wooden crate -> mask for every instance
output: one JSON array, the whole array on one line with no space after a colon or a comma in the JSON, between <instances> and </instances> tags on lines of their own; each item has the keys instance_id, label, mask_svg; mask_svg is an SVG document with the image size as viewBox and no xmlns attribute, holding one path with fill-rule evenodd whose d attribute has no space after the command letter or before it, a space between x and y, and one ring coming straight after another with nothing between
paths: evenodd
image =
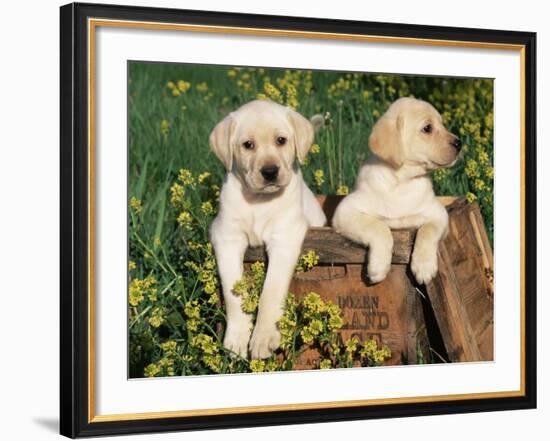
<instances>
[{"instance_id":1,"label":"wooden crate","mask_svg":"<svg viewBox=\"0 0 550 441\"><path fill-rule=\"evenodd\" d=\"M302 251L315 250L320 259L318 265L309 272L295 274L289 290L299 298L312 291L340 306L344 321L340 334L344 340L356 336L361 342L372 337L392 350L392 357L386 364L414 364L419 362L419 356L426 360L432 359L434 354L449 361L466 361L493 360L493 340L492 254L477 204L468 204L464 198L440 198L448 209L450 217L450 234L441 244L439 252L439 274L427 287L417 285L409 269L416 231L412 230L393 230L394 248L391 270L386 279L378 284L369 284L366 275L367 250L334 232L330 227L312 228L307 232ZM296 369L311 369L318 364L318 354L314 349L305 348ZM341 197L331 196L318 198L330 220ZM245 263L267 260L265 249L249 248L245 256Z\"/></svg>"}]
</instances>

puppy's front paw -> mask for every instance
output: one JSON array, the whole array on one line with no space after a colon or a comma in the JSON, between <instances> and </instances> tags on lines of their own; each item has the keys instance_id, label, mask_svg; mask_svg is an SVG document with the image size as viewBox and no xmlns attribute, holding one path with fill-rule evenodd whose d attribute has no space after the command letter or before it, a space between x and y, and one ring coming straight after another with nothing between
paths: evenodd
<instances>
[{"instance_id":1,"label":"puppy's front paw","mask_svg":"<svg viewBox=\"0 0 550 441\"><path fill-rule=\"evenodd\" d=\"M412 255L411 262L411 269L416 279L419 284L427 284L434 278L437 273L438 268L437 263L437 251L417 251L415 250Z\"/></svg>"},{"instance_id":2,"label":"puppy's front paw","mask_svg":"<svg viewBox=\"0 0 550 441\"><path fill-rule=\"evenodd\" d=\"M243 358L247 358L248 345L250 338L252 325L251 322L244 321L240 323L232 323L228 324L223 343L225 348Z\"/></svg>"},{"instance_id":3,"label":"puppy's front paw","mask_svg":"<svg viewBox=\"0 0 550 441\"><path fill-rule=\"evenodd\" d=\"M257 325L254 330L250 342L251 359L264 359L269 357L275 349L279 347L281 336L276 324L267 326Z\"/></svg>"},{"instance_id":4,"label":"puppy's front paw","mask_svg":"<svg viewBox=\"0 0 550 441\"><path fill-rule=\"evenodd\" d=\"M378 283L384 280L389 272L391 268L391 256L389 260L387 259L380 259L376 258L370 260L367 266L367 271L370 282L374 283Z\"/></svg>"}]
</instances>

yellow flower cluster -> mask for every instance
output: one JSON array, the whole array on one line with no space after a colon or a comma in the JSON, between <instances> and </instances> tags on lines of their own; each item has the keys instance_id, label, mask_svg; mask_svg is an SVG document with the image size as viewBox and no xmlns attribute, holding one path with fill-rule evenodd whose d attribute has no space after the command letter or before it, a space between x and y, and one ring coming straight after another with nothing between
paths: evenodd
<instances>
[{"instance_id":1,"label":"yellow flower cluster","mask_svg":"<svg viewBox=\"0 0 550 441\"><path fill-rule=\"evenodd\" d=\"M211 177L211 173L209 172L204 172L200 174L199 175L197 179L198 183L201 184L205 183L205 181Z\"/></svg>"},{"instance_id":2,"label":"yellow flower cluster","mask_svg":"<svg viewBox=\"0 0 550 441\"><path fill-rule=\"evenodd\" d=\"M178 215L177 220L177 222L180 226L186 228L184 229L190 230L192 229L192 225L193 219L191 215L188 211L183 211Z\"/></svg>"},{"instance_id":3,"label":"yellow flower cluster","mask_svg":"<svg viewBox=\"0 0 550 441\"><path fill-rule=\"evenodd\" d=\"M216 354L219 350L219 346L214 340L212 336L202 333L196 335L192 337L190 341L192 346L196 348L201 350L205 354L212 355Z\"/></svg>"},{"instance_id":4,"label":"yellow flower cluster","mask_svg":"<svg viewBox=\"0 0 550 441\"><path fill-rule=\"evenodd\" d=\"M130 281L129 288L129 302L131 306L136 307L147 297L151 302L155 302L157 299L157 287L156 289L157 281L153 276L149 276L144 279L135 278Z\"/></svg>"},{"instance_id":5,"label":"yellow flower cluster","mask_svg":"<svg viewBox=\"0 0 550 441\"><path fill-rule=\"evenodd\" d=\"M142 211L142 204L141 200L135 197L131 197L130 202L130 206L132 209L136 214L140 214Z\"/></svg>"},{"instance_id":6,"label":"yellow flower cluster","mask_svg":"<svg viewBox=\"0 0 550 441\"><path fill-rule=\"evenodd\" d=\"M324 323L327 325L327 331L335 331L343 326L343 321L340 308L336 305L329 301L325 302L321 299L320 295L314 292L309 292L303 299L301 303L303 317L305 322L301 332L302 338L306 344L311 344L318 335L325 330Z\"/></svg>"},{"instance_id":7,"label":"yellow flower cluster","mask_svg":"<svg viewBox=\"0 0 550 441\"><path fill-rule=\"evenodd\" d=\"M256 262L251 265L249 270L244 272L242 277L234 284L233 291L234 294L242 298L241 303L241 307L244 313L252 314L256 312L261 292L265 278L265 266L264 262Z\"/></svg>"},{"instance_id":8,"label":"yellow flower cluster","mask_svg":"<svg viewBox=\"0 0 550 441\"><path fill-rule=\"evenodd\" d=\"M207 216L209 216L213 214L214 213L214 209L212 205L211 201L206 201L201 204L201 209L203 213Z\"/></svg>"},{"instance_id":9,"label":"yellow flower cluster","mask_svg":"<svg viewBox=\"0 0 550 441\"><path fill-rule=\"evenodd\" d=\"M476 199L477 201L477 196L473 193L472 192L468 192L466 195L466 198L469 203L473 203Z\"/></svg>"},{"instance_id":10,"label":"yellow flower cluster","mask_svg":"<svg viewBox=\"0 0 550 441\"><path fill-rule=\"evenodd\" d=\"M154 377L158 375L161 371L160 367L155 363L152 363L145 367L144 372L144 376L147 377Z\"/></svg>"},{"instance_id":11,"label":"yellow flower cluster","mask_svg":"<svg viewBox=\"0 0 550 441\"><path fill-rule=\"evenodd\" d=\"M183 93L187 92L191 87L191 83L188 82L183 80L180 80L175 83L173 81L169 81L166 85L169 90L171 91L172 95L176 97L181 95Z\"/></svg>"},{"instance_id":12,"label":"yellow flower cluster","mask_svg":"<svg viewBox=\"0 0 550 441\"><path fill-rule=\"evenodd\" d=\"M170 199L171 203L174 207L175 208L181 207L183 203L185 195L185 188L181 185L176 182L171 186L170 191L171 195Z\"/></svg>"},{"instance_id":13,"label":"yellow flower cluster","mask_svg":"<svg viewBox=\"0 0 550 441\"><path fill-rule=\"evenodd\" d=\"M160 345L164 353L168 356L172 356L176 355L177 351L177 342L172 340L168 340Z\"/></svg>"},{"instance_id":14,"label":"yellow flower cluster","mask_svg":"<svg viewBox=\"0 0 550 441\"><path fill-rule=\"evenodd\" d=\"M198 327L200 323L200 306L197 300L193 300L187 302L184 307L184 313L187 319L186 324L187 329L194 332L197 331Z\"/></svg>"},{"instance_id":15,"label":"yellow flower cluster","mask_svg":"<svg viewBox=\"0 0 550 441\"><path fill-rule=\"evenodd\" d=\"M154 308L151 315L149 319L149 323L154 327L157 328L161 326L164 323L165 319L165 313L164 308L160 307L155 307L157 308Z\"/></svg>"},{"instance_id":16,"label":"yellow flower cluster","mask_svg":"<svg viewBox=\"0 0 550 441\"><path fill-rule=\"evenodd\" d=\"M217 303L219 299L217 292L218 283L215 257L214 257L211 243L198 245L204 254L203 261L200 265L193 261L188 261L183 264L196 273L199 283L200 281L204 292L209 295L208 303L213 305Z\"/></svg>"},{"instance_id":17,"label":"yellow flower cluster","mask_svg":"<svg viewBox=\"0 0 550 441\"><path fill-rule=\"evenodd\" d=\"M249 363L249 367L251 372L255 373L264 372L272 372L277 370L280 366L275 359L264 360L256 359L252 359Z\"/></svg>"},{"instance_id":18,"label":"yellow flower cluster","mask_svg":"<svg viewBox=\"0 0 550 441\"><path fill-rule=\"evenodd\" d=\"M316 154L320 153L320 148L319 144L316 143L311 146L310 151L312 154Z\"/></svg>"},{"instance_id":19,"label":"yellow flower cluster","mask_svg":"<svg viewBox=\"0 0 550 441\"><path fill-rule=\"evenodd\" d=\"M349 194L349 187L345 185L339 185L336 191L336 194L339 195L345 196L345 195Z\"/></svg>"},{"instance_id":20,"label":"yellow flower cluster","mask_svg":"<svg viewBox=\"0 0 550 441\"><path fill-rule=\"evenodd\" d=\"M264 93L259 93L257 96L258 99L268 99L278 103L283 104L284 100L283 96L280 90L275 86L269 82L265 82L263 88L264 86Z\"/></svg>"},{"instance_id":21,"label":"yellow flower cluster","mask_svg":"<svg viewBox=\"0 0 550 441\"><path fill-rule=\"evenodd\" d=\"M160 344L160 347L163 352L163 357L158 362L149 364L145 369L144 374L146 377L165 376L171 376L175 375L175 371L174 367L175 363L175 357L179 357L177 350L177 344L174 340L170 340Z\"/></svg>"},{"instance_id":22,"label":"yellow flower cluster","mask_svg":"<svg viewBox=\"0 0 550 441\"><path fill-rule=\"evenodd\" d=\"M219 373L222 371L224 364L223 358L219 352L219 344L209 335L201 333L191 338L190 342L193 347L201 352L201 359L203 363L215 373Z\"/></svg>"},{"instance_id":23,"label":"yellow flower cluster","mask_svg":"<svg viewBox=\"0 0 550 441\"><path fill-rule=\"evenodd\" d=\"M184 184L185 185L194 186L195 184L195 179L191 171L187 169L180 169L178 175L178 180Z\"/></svg>"},{"instance_id":24,"label":"yellow flower cluster","mask_svg":"<svg viewBox=\"0 0 550 441\"><path fill-rule=\"evenodd\" d=\"M324 172L322 169L318 169L314 171L314 176L315 184L318 188L322 186L325 181L324 176Z\"/></svg>"},{"instance_id":25,"label":"yellow flower cluster","mask_svg":"<svg viewBox=\"0 0 550 441\"><path fill-rule=\"evenodd\" d=\"M293 109L297 108L299 104L297 97L297 91L295 86L291 84L287 85L286 94L287 98L286 102L287 106Z\"/></svg>"},{"instance_id":26,"label":"yellow flower cluster","mask_svg":"<svg viewBox=\"0 0 550 441\"><path fill-rule=\"evenodd\" d=\"M369 366L378 366L382 365L385 360L391 358L391 352L389 348L385 345L379 347L377 342L375 339L371 339L364 342L362 347L359 352L362 359L367 362Z\"/></svg>"},{"instance_id":27,"label":"yellow flower cluster","mask_svg":"<svg viewBox=\"0 0 550 441\"><path fill-rule=\"evenodd\" d=\"M306 272L310 270L319 263L319 257L314 250L310 250L306 253L301 255L298 261L296 269L297 272Z\"/></svg>"}]
</instances>

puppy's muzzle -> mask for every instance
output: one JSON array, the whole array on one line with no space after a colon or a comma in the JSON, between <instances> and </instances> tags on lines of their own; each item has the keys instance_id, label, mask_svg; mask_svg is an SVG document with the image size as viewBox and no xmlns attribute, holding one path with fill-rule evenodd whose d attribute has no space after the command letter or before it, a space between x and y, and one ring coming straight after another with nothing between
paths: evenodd
<instances>
[{"instance_id":1,"label":"puppy's muzzle","mask_svg":"<svg viewBox=\"0 0 550 441\"><path fill-rule=\"evenodd\" d=\"M271 183L276 181L278 176L279 171L279 167L275 165L267 165L263 167L262 167L260 171L262 175L266 182L270 182Z\"/></svg>"},{"instance_id":2,"label":"puppy's muzzle","mask_svg":"<svg viewBox=\"0 0 550 441\"><path fill-rule=\"evenodd\" d=\"M450 141L450 145L454 147L457 151L457 152L461 152L460 151L462 147L462 144L459 138L455 137Z\"/></svg>"}]
</instances>

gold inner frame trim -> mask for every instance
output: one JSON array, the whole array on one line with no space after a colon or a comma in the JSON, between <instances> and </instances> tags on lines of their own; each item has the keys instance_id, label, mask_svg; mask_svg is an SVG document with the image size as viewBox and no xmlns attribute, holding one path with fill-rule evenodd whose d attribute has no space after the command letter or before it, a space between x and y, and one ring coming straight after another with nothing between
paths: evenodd
<instances>
[{"instance_id":1,"label":"gold inner frame trim","mask_svg":"<svg viewBox=\"0 0 550 441\"><path fill-rule=\"evenodd\" d=\"M286 30L240 27L200 25L100 19L89 18L88 23L88 162L89 166L88 195L88 294L88 423L220 415L300 410L323 409L398 404L403 404L515 397L525 396L525 198L525 55L525 46L518 44L416 38ZM209 33L216 33L273 37L304 38L377 43L488 49L518 51L520 55L520 196L521 219L520 248L521 252L520 273L520 390L479 393L355 400L235 407L227 408L183 410L154 412L96 415L95 382L95 206L95 70L96 63L95 40L97 27L105 27Z\"/></svg>"}]
</instances>

